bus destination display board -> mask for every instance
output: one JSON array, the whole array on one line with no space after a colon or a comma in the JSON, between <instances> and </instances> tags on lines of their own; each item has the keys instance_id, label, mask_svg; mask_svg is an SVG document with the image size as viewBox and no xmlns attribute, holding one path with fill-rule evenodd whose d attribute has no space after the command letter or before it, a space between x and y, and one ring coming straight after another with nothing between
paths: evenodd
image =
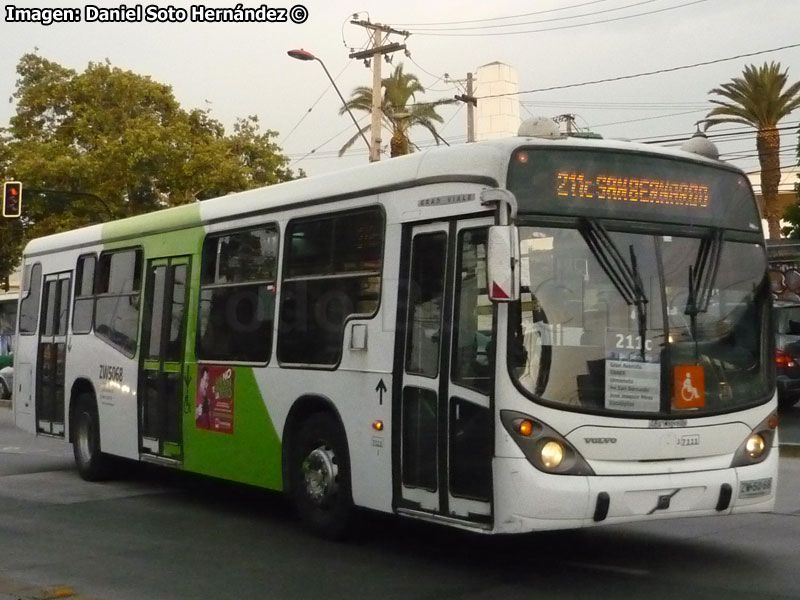
<instances>
[{"instance_id":1,"label":"bus destination display board","mask_svg":"<svg viewBox=\"0 0 800 600\"><path fill-rule=\"evenodd\" d=\"M722 227L752 232L760 230L759 218L748 182L743 176L727 169L659 156L613 151L600 152L581 149L552 149L532 148L518 150L513 155L509 169L508 188L517 197L520 213L588 216L619 219L629 219Z\"/></svg>"},{"instance_id":2,"label":"bus destination display board","mask_svg":"<svg viewBox=\"0 0 800 600\"><path fill-rule=\"evenodd\" d=\"M637 202L700 208L705 210L709 203L709 185L662 179L626 177L607 174L597 175L593 180L584 173L575 171L563 171L556 174L556 194L560 197L607 200L618 202Z\"/></svg>"}]
</instances>

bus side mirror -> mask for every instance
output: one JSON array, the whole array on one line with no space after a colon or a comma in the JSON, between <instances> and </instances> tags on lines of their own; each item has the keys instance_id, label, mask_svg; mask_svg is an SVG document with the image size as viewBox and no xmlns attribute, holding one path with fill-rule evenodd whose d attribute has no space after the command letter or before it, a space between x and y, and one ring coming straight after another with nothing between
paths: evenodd
<instances>
[{"instance_id":1,"label":"bus side mirror","mask_svg":"<svg viewBox=\"0 0 800 600\"><path fill-rule=\"evenodd\" d=\"M520 285L519 261L518 254L519 250L518 229L512 225L499 225L489 227L487 250L487 281L489 298L492 302L499 303L513 302L519 299Z\"/></svg>"}]
</instances>

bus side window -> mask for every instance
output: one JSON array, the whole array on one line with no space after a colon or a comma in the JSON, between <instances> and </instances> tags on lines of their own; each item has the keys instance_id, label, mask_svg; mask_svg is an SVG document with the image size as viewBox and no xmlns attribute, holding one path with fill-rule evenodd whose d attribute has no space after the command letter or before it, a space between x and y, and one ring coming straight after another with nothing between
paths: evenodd
<instances>
[{"instance_id":1,"label":"bus side window","mask_svg":"<svg viewBox=\"0 0 800 600\"><path fill-rule=\"evenodd\" d=\"M277 352L280 363L333 366L337 364L341 356L345 321L352 315L368 317L377 313L380 298L384 221L382 212L376 208L290 221L287 229L286 256L284 266Z\"/></svg>"},{"instance_id":2,"label":"bus side window","mask_svg":"<svg viewBox=\"0 0 800 600\"><path fill-rule=\"evenodd\" d=\"M26 269L25 288L26 294L21 303L20 307L19 330L20 334L32 334L36 332L38 319L39 304L42 282L42 268L40 263L37 263Z\"/></svg>"},{"instance_id":3,"label":"bus side window","mask_svg":"<svg viewBox=\"0 0 800 600\"><path fill-rule=\"evenodd\" d=\"M455 318L458 320L454 332L452 380L460 384L485 394L490 393L491 377L491 358L494 308L488 297L486 274L486 256L487 230L482 228L460 231L458 243L458 262Z\"/></svg>"},{"instance_id":4,"label":"bus side window","mask_svg":"<svg viewBox=\"0 0 800 600\"><path fill-rule=\"evenodd\" d=\"M76 284L74 305L73 312L73 334L85 334L91 332L94 309L94 277L96 262L96 258L94 254L89 255L84 255L79 257L76 269Z\"/></svg>"},{"instance_id":5,"label":"bus side window","mask_svg":"<svg viewBox=\"0 0 800 600\"><path fill-rule=\"evenodd\" d=\"M277 226L271 224L242 231L208 236L204 245L197 336L197 357L201 360L254 362L264 363L270 360L272 341L279 234Z\"/></svg>"},{"instance_id":6,"label":"bus side window","mask_svg":"<svg viewBox=\"0 0 800 600\"><path fill-rule=\"evenodd\" d=\"M138 343L139 315L142 263L142 251L137 249L129 249L101 254L97 267L97 276L95 280L95 293L96 299L93 323L96 335L129 357L135 355Z\"/></svg>"}]
</instances>

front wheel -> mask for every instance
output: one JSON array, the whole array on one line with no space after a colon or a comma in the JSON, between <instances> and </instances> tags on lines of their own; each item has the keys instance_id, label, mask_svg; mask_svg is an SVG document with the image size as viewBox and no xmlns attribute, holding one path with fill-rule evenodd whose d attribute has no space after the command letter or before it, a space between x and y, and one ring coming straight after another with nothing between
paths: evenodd
<instances>
[{"instance_id":1,"label":"front wheel","mask_svg":"<svg viewBox=\"0 0 800 600\"><path fill-rule=\"evenodd\" d=\"M71 425L72 433L73 452L78 472L83 479L89 481L100 481L107 478L109 473L109 457L100 451L100 442L99 421L94 400L89 394L82 394L77 400L77 405Z\"/></svg>"},{"instance_id":2,"label":"front wheel","mask_svg":"<svg viewBox=\"0 0 800 600\"><path fill-rule=\"evenodd\" d=\"M291 494L299 517L315 534L328 539L339 540L347 535L354 512L351 493L349 459L345 435L336 419L325 413L317 413L308 418L300 427L291 452Z\"/></svg>"}]
</instances>

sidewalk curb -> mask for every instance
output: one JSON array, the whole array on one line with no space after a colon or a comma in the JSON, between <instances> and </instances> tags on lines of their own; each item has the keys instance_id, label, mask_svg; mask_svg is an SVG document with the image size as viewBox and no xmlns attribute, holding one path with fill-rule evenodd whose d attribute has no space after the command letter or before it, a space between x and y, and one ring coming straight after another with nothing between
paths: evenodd
<instances>
[{"instance_id":1,"label":"sidewalk curb","mask_svg":"<svg viewBox=\"0 0 800 600\"><path fill-rule=\"evenodd\" d=\"M790 457L795 458L800 457L800 443L781 443L779 446L780 458Z\"/></svg>"}]
</instances>

